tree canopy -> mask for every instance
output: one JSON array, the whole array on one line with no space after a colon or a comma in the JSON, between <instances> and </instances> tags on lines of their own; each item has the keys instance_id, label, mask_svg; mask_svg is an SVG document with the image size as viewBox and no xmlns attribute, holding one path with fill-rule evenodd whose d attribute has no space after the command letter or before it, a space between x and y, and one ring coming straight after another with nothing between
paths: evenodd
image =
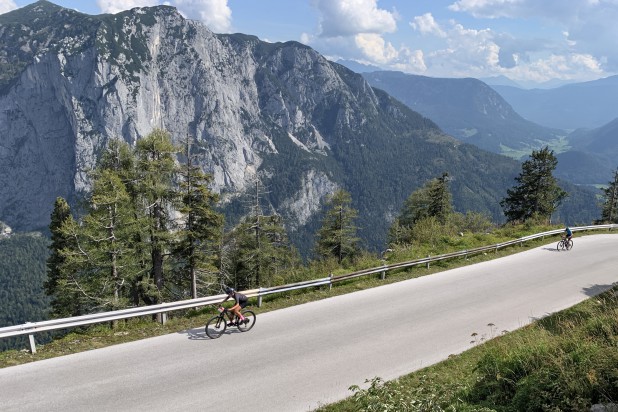
<instances>
[{"instance_id":1,"label":"tree canopy","mask_svg":"<svg viewBox=\"0 0 618 412\"><path fill-rule=\"evenodd\" d=\"M601 218L602 222L613 223L618 223L618 169L614 173L613 181L609 182L607 187L602 189L602 196L603 200L602 207L602 214Z\"/></svg>"},{"instance_id":2,"label":"tree canopy","mask_svg":"<svg viewBox=\"0 0 618 412\"><path fill-rule=\"evenodd\" d=\"M321 258L335 257L340 265L345 258L353 258L359 251L359 239L356 235L358 229L354 222L358 214L357 210L352 207L352 201L350 193L344 190L340 189L326 199L326 211L322 221L322 225L318 232L317 237L318 237L315 249L317 255Z\"/></svg>"},{"instance_id":3,"label":"tree canopy","mask_svg":"<svg viewBox=\"0 0 618 412\"><path fill-rule=\"evenodd\" d=\"M509 222L524 221L537 216L551 223L551 216L567 195L565 191L557 185L557 181L552 174L558 163L553 151L546 147L537 151L533 151L529 159L523 163L521 173L515 178L517 185L507 191L507 195L500 203Z\"/></svg>"}]
</instances>

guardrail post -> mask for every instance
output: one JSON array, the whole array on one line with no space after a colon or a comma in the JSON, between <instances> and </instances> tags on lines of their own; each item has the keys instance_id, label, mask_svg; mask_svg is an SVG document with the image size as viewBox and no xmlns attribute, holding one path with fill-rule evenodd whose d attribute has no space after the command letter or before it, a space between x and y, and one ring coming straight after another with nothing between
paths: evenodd
<instances>
[{"instance_id":1,"label":"guardrail post","mask_svg":"<svg viewBox=\"0 0 618 412\"><path fill-rule=\"evenodd\" d=\"M262 298L261 291L262 293L262 289L260 286L258 293L258 308L262 306Z\"/></svg>"},{"instance_id":2,"label":"guardrail post","mask_svg":"<svg viewBox=\"0 0 618 412\"><path fill-rule=\"evenodd\" d=\"M30 348L30 353L32 354L36 354L36 344L35 339L33 334L29 334L28 336ZM26 326L28 324L31 324L31 322L26 322Z\"/></svg>"},{"instance_id":3,"label":"guardrail post","mask_svg":"<svg viewBox=\"0 0 618 412\"><path fill-rule=\"evenodd\" d=\"M329 275L330 280L329 281L329 290L332 290L332 281L333 275L331 272Z\"/></svg>"},{"instance_id":4,"label":"guardrail post","mask_svg":"<svg viewBox=\"0 0 618 412\"><path fill-rule=\"evenodd\" d=\"M431 262L427 261L426 266L427 269L429 269L430 265L430 263ZM431 257L430 253L428 256L428 259L432 258Z\"/></svg>"},{"instance_id":5,"label":"guardrail post","mask_svg":"<svg viewBox=\"0 0 618 412\"><path fill-rule=\"evenodd\" d=\"M386 275L386 262L384 262L383 261L382 266L384 266L384 268L381 273L381 280L384 280Z\"/></svg>"},{"instance_id":6,"label":"guardrail post","mask_svg":"<svg viewBox=\"0 0 618 412\"><path fill-rule=\"evenodd\" d=\"M158 313L156 314L156 318L157 322L162 323L160 324L165 324L167 321L167 313L163 312L162 313Z\"/></svg>"}]
</instances>

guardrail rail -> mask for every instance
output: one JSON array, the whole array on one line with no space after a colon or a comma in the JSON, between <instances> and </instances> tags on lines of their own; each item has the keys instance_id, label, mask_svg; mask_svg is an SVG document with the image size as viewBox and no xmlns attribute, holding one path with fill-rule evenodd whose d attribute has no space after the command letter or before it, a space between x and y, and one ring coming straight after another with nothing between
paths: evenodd
<instances>
[{"instance_id":1,"label":"guardrail rail","mask_svg":"<svg viewBox=\"0 0 618 412\"><path fill-rule=\"evenodd\" d=\"M212 296L148 306L131 308L107 312L103 312L73 317L34 322L0 328L0 338L24 335L29 335L30 353L36 353L35 333L64 329L80 326L101 323L153 314L159 315L162 322L166 320L166 314L173 311L198 307L221 302L227 295L221 294ZM242 291L247 297L258 297L258 307L261 306L263 296L295 290L326 285L332 287L334 283L359 277L380 273L383 280L387 271L422 265L429 267L430 263L459 257L465 257L516 245L523 245L523 242L563 233L563 228L531 235L505 242L471 249L386 265L335 276L331 275L324 278L265 288L261 288ZM571 228L572 231L607 230L618 229L618 224L609 224L607 225L583 226Z\"/></svg>"}]
</instances>

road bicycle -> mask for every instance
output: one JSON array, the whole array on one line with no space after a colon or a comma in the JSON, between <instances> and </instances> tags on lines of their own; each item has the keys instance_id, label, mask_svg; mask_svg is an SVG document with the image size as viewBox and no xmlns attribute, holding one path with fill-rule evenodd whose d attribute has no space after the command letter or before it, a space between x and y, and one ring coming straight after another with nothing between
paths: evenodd
<instances>
[{"instance_id":1,"label":"road bicycle","mask_svg":"<svg viewBox=\"0 0 618 412\"><path fill-rule=\"evenodd\" d=\"M565 236L563 235L561 240L558 243L556 247L558 251L563 250L568 250L572 249L573 245L573 241L574 240L570 239L567 240Z\"/></svg>"},{"instance_id":2,"label":"road bicycle","mask_svg":"<svg viewBox=\"0 0 618 412\"><path fill-rule=\"evenodd\" d=\"M209 320L208 321L205 326L205 334L212 339L217 339L226 331L229 318L228 314L229 310L223 307L219 307L218 309L220 313ZM256 320L256 316L254 312L250 310L245 309L240 312L246 320L242 321L236 316L232 322L239 331L244 332L249 331L255 324Z\"/></svg>"}]
</instances>

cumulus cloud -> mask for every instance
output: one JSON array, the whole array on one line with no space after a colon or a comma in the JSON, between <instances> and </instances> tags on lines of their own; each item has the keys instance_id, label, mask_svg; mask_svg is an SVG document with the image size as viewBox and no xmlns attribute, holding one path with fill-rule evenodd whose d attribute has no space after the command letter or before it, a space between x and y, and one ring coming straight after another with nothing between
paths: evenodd
<instances>
[{"instance_id":1,"label":"cumulus cloud","mask_svg":"<svg viewBox=\"0 0 618 412\"><path fill-rule=\"evenodd\" d=\"M362 52L364 56L370 60L379 64L388 63L397 57L398 53L392 45L384 40L380 35L372 33L363 33L355 36L355 44Z\"/></svg>"},{"instance_id":2,"label":"cumulus cloud","mask_svg":"<svg viewBox=\"0 0 618 412\"><path fill-rule=\"evenodd\" d=\"M320 11L320 26L319 35L325 37L348 36L354 36L361 33L383 33L394 32L396 29L396 21L395 14L377 7L377 0L313 0L313 5Z\"/></svg>"},{"instance_id":3,"label":"cumulus cloud","mask_svg":"<svg viewBox=\"0 0 618 412\"><path fill-rule=\"evenodd\" d=\"M213 31L219 33L226 33L231 30L232 12L228 5L228 0L174 0L171 4L176 6L182 14L189 18L202 21Z\"/></svg>"},{"instance_id":4,"label":"cumulus cloud","mask_svg":"<svg viewBox=\"0 0 618 412\"><path fill-rule=\"evenodd\" d=\"M598 63L602 61L608 71L618 71L618 50L613 46L618 35L618 27L615 23L618 19L618 0L546 0L542 1L534 0L459 0L448 6L451 11L467 13L478 18L524 18L528 20L535 19L540 19L560 28L564 34L563 43L563 50L554 52L561 55L592 55Z\"/></svg>"},{"instance_id":5,"label":"cumulus cloud","mask_svg":"<svg viewBox=\"0 0 618 412\"><path fill-rule=\"evenodd\" d=\"M431 13L426 13L421 16L416 16L410 24L412 28L417 31L424 35L431 34L435 35L439 37L446 37L446 34L435 20Z\"/></svg>"},{"instance_id":6,"label":"cumulus cloud","mask_svg":"<svg viewBox=\"0 0 618 412\"><path fill-rule=\"evenodd\" d=\"M3 0L0 4L0 14L3 14L13 10L17 8L17 7L16 3L12 0Z\"/></svg>"},{"instance_id":7,"label":"cumulus cloud","mask_svg":"<svg viewBox=\"0 0 618 412\"><path fill-rule=\"evenodd\" d=\"M108 13L113 14L117 13L137 7L145 7L158 5L160 3L156 0L97 0L97 4L102 13Z\"/></svg>"}]
</instances>

